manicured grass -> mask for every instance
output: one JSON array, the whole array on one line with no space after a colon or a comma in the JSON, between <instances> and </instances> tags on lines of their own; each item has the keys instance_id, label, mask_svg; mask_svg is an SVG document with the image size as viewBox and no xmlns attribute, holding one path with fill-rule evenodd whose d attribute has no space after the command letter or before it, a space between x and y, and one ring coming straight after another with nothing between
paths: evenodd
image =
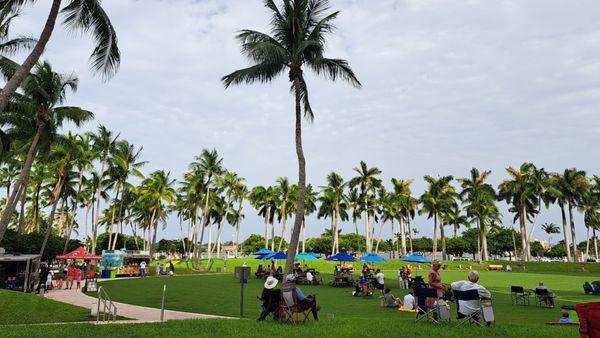
<instances>
[{"instance_id":1,"label":"manicured grass","mask_svg":"<svg viewBox=\"0 0 600 338\"><path fill-rule=\"evenodd\" d=\"M86 321L91 320L89 309L79 307L55 301L39 296L20 292L3 290L0 289L0 325L15 324L48 323ZM2 329L2 335L4 335L6 329Z\"/></svg>"},{"instance_id":2,"label":"manicured grass","mask_svg":"<svg viewBox=\"0 0 600 338\"><path fill-rule=\"evenodd\" d=\"M438 327L425 323L414 323L397 320L393 318L363 319L348 319L336 318L317 322L311 321L307 324L293 327L269 322L258 322L251 320L198 320L172 321L164 323L138 324L85 325L86 324L30 326L13 327L9 330L2 329L2 337L163 337L297 337L301 338L312 337L449 337L477 337L488 336L511 337L575 337L578 329L571 327L527 326L512 324L504 324L489 328L463 326L459 327Z\"/></svg>"},{"instance_id":3,"label":"manicured grass","mask_svg":"<svg viewBox=\"0 0 600 338\"><path fill-rule=\"evenodd\" d=\"M481 281L493 294L496 328L492 329L494 333L505 332L507 326L513 325L523 332L541 332L546 330L544 322L557 320L561 317L559 307L564 304L572 304L589 301L598 301L597 297L583 295L581 284L590 277L526 273L492 272L481 272ZM191 276L167 277L121 280L102 283L112 298L118 301L152 307L160 307L163 284L167 286L167 295L166 308L183 311L231 316L239 316L240 284L233 278L232 273ZM316 293L318 301L321 306L320 317L323 322L367 320L363 325L370 328L388 324L404 328L414 328L414 315L382 307L377 296L369 299L351 296L352 288L334 288L326 286L301 286L304 293ZM510 285L521 285L527 288L535 286L542 279L558 296L556 309L536 308L532 297L532 305L527 307L511 305L509 289ZM260 304L256 297L263 288L263 280L251 279L245 288L245 318L257 318L260 310ZM466 277L467 271L443 271L442 277L446 283ZM394 277L385 280L396 295L404 295L403 291L399 290ZM450 327L447 331L458 334L462 332ZM394 271L384 271L389 276L395 276ZM576 333L577 329L573 328L564 332ZM326 281L331 275L322 274ZM454 317L455 306L452 309Z\"/></svg>"}]
</instances>

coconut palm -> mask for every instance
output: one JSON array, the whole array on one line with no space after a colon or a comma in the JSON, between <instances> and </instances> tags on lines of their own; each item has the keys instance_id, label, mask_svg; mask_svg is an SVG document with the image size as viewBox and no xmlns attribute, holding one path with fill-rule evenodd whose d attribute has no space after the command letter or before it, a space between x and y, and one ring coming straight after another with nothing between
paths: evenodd
<instances>
[{"instance_id":1,"label":"coconut palm","mask_svg":"<svg viewBox=\"0 0 600 338\"><path fill-rule=\"evenodd\" d=\"M527 261L531 260L529 237L527 233L527 222L530 218L530 216L538 213L539 199L539 195L536 183L532 179L537 168L531 163L523 163L518 169L511 167L505 169L511 178L502 181L498 188L498 199L503 200L512 207L508 210L515 213L515 219L519 219L522 249L522 260Z\"/></svg>"},{"instance_id":2,"label":"coconut palm","mask_svg":"<svg viewBox=\"0 0 600 338\"><path fill-rule=\"evenodd\" d=\"M499 211L496 206L495 201L497 199L495 189L489 184L485 182L491 173L491 171L480 171L476 168L472 168L470 172L470 177L457 179L462 189L460 193L460 197L468 218L469 217L476 223L479 234L478 239L478 246L477 250L479 259L487 262L488 254L487 235L489 222L495 218ZM455 218L459 215L454 215L453 220L454 224L466 224L468 221Z\"/></svg>"},{"instance_id":3,"label":"coconut palm","mask_svg":"<svg viewBox=\"0 0 600 338\"><path fill-rule=\"evenodd\" d=\"M332 255L333 255L339 252L339 238L338 233L340 220L344 220L344 214L347 218L346 210L346 196L344 195L344 191L346 184L341 176L335 172L331 172L327 177L327 185L322 187L321 187L323 198L332 203L330 203L332 214L332 231L333 235L332 250ZM323 204L327 206L327 203ZM343 216L341 208L343 210Z\"/></svg>"},{"instance_id":4,"label":"coconut palm","mask_svg":"<svg viewBox=\"0 0 600 338\"><path fill-rule=\"evenodd\" d=\"M281 238L278 247L277 251L281 251L282 244L286 237L286 222L289 215L290 217L291 205L293 204L291 200L292 191L293 189L286 177L279 177L276 182L275 191L278 203L277 213L279 221L281 225ZM274 252L274 240L273 238L272 249Z\"/></svg>"},{"instance_id":5,"label":"coconut palm","mask_svg":"<svg viewBox=\"0 0 600 338\"><path fill-rule=\"evenodd\" d=\"M36 44L37 40L29 37L21 36L13 39L9 38L12 21L16 19L20 14L19 12L12 12L6 9L0 9L0 55L4 56L11 55L24 50L30 49Z\"/></svg>"},{"instance_id":6,"label":"coconut palm","mask_svg":"<svg viewBox=\"0 0 600 338\"><path fill-rule=\"evenodd\" d=\"M204 201L204 205L202 213L203 220L202 221L200 240L196 243L194 251L196 269L199 267L200 249L203 242L205 230L207 226L209 227L208 234L208 252L210 252L212 247L211 239L212 235L212 223L209 222L209 201L215 178L223 172L223 168L222 164L223 160L218 154L216 150L203 149L200 155L196 157L196 161L190 165L192 171L198 173L196 176L202 180L200 183L203 187L205 192Z\"/></svg>"},{"instance_id":7,"label":"coconut palm","mask_svg":"<svg viewBox=\"0 0 600 338\"><path fill-rule=\"evenodd\" d=\"M556 173L552 173L549 178L547 187L548 191L546 195L545 202L548 204L552 203L556 203L559 205L561 212L562 230L564 238L564 243L568 261L572 261L570 241L567 229L567 221L566 216L565 207L567 203L562 187L564 184L562 175Z\"/></svg>"},{"instance_id":8,"label":"coconut palm","mask_svg":"<svg viewBox=\"0 0 600 338\"><path fill-rule=\"evenodd\" d=\"M574 259L578 259L579 255L578 252L575 227L574 218L574 209L581 201L585 192L588 188L589 180L586 176L586 172L575 168L564 169L562 177L560 188L566 200L569 214L569 220L571 232L571 243L573 247L573 253Z\"/></svg>"},{"instance_id":9,"label":"coconut palm","mask_svg":"<svg viewBox=\"0 0 600 338\"><path fill-rule=\"evenodd\" d=\"M548 246L551 247L551 235L560 233L560 229L559 228L556 224L547 222L543 224L542 223L541 227L544 232L548 235Z\"/></svg>"},{"instance_id":10,"label":"coconut palm","mask_svg":"<svg viewBox=\"0 0 600 338\"><path fill-rule=\"evenodd\" d=\"M411 208L414 199L411 192L410 186L414 180L412 179L404 180L393 178L391 180L393 188L394 200L395 198L398 210L397 216L400 226L401 248L401 253L404 257L407 253L407 249L406 236L407 230L405 226L407 222L410 218L414 218L415 212L415 208ZM394 232L393 237L395 240L397 237Z\"/></svg>"},{"instance_id":11,"label":"coconut palm","mask_svg":"<svg viewBox=\"0 0 600 338\"><path fill-rule=\"evenodd\" d=\"M0 241L1 241L15 209L19 191L27 187L32 164L37 153L48 148L56 138L57 130L62 127L65 122L71 122L78 126L93 118L93 114L79 107L59 106L65 102L68 90L73 92L77 91L78 79L74 74L66 75L54 72L51 65L46 61L35 66L34 72L29 75L28 80L23 83L22 94L15 100L15 104L6 108L13 109L23 112L35 121L35 131L18 179L15 183L5 209L0 220ZM15 65L4 61L2 69L5 76L13 70Z\"/></svg>"},{"instance_id":12,"label":"coconut palm","mask_svg":"<svg viewBox=\"0 0 600 338\"><path fill-rule=\"evenodd\" d=\"M12 97L25 80L40 58L55 28L55 23L59 13L64 15L64 23L70 30L79 32L90 33L94 37L95 47L90 59L92 69L101 73L107 79L116 73L120 62L120 52L117 45L117 35L107 14L101 6L101 0L68 0L61 9L62 0L52 0L52 4L43 29L35 45L25 60L8 79L0 95L0 111L4 110ZM4 13L18 13L25 6L36 3L36 0L1 0L0 5L0 11Z\"/></svg>"},{"instance_id":13,"label":"coconut palm","mask_svg":"<svg viewBox=\"0 0 600 338\"><path fill-rule=\"evenodd\" d=\"M437 242L438 222L440 229L440 236L442 240L442 251L443 259L445 259L445 248L444 225L441 218L442 214L451 209L456 203L455 198L457 194L454 187L449 184L453 180L453 176L443 176L437 179L427 175L423 178L429 185L427 190L419 198L422 208L419 213L426 213L428 218L429 219L433 218L434 222L433 237L433 256L435 259L437 252Z\"/></svg>"},{"instance_id":14,"label":"coconut palm","mask_svg":"<svg viewBox=\"0 0 600 338\"><path fill-rule=\"evenodd\" d=\"M349 183L350 187L358 187L360 192L360 201L361 208L365 214L365 227L366 249L368 253L372 251L371 233L369 216L370 210L370 205L369 203L370 195L373 191L381 186L381 181L378 177L382 172L377 167L369 168L365 162L361 161L359 166L352 169L359 175L351 179Z\"/></svg>"},{"instance_id":15,"label":"coconut palm","mask_svg":"<svg viewBox=\"0 0 600 338\"><path fill-rule=\"evenodd\" d=\"M360 210L361 202L360 193L356 187L351 187L345 199L348 201L349 206L352 210L352 221L354 225L355 230L355 234L358 235L359 233L357 220L360 219L362 211Z\"/></svg>"},{"instance_id":16,"label":"coconut palm","mask_svg":"<svg viewBox=\"0 0 600 338\"><path fill-rule=\"evenodd\" d=\"M265 228L265 244L264 248L269 248L269 225L274 217L276 208L275 199L275 192L273 187L255 186L250 193L250 197L249 199L252 206L258 211L258 215L263 217L264 224Z\"/></svg>"},{"instance_id":17,"label":"coconut palm","mask_svg":"<svg viewBox=\"0 0 600 338\"><path fill-rule=\"evenodd\" d=\"M304 199L306 187L305 159L302 147L301 125L302 121L302 105L306 117L311 121L314 115L309 101L307 84L303 72L303 68L309 68L317 74L334 81L340 79L350 83L356 87L361 87L360 83L346 61L341 59L324 58L326 38L333 30L332 22L340 12L325 14L329 7L329 0L284 0L281 7L277 6L274 0L265 0L265 5L273 15L270 24L272 35L250 30L242 30L237 37L241 44L243 54L253 63L250 67L238 70L222 78L225 87L244 83L249 84L257 82L267 83L286 71L295 97L295 134L299 173L297 209L286 264L286 272L291 271L295 257L302 221L304 217Z\"/></svg>"}]
</instances>

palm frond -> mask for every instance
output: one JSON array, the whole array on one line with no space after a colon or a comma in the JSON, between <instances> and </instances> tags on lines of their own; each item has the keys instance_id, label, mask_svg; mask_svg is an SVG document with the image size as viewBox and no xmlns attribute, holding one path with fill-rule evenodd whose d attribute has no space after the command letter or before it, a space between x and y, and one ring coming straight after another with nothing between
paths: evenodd
<instances>
[{"instance_id":1,"label":"palm frond","mask_svg":"<svg viewBox=\"0 0 600 338\"><path fill-rule=\"evenodd\" d=\"M358 89L362 86L360 82L357 78L353 71L349 66L347 61L342 59L338 59L320 58L306 64L318 74L322 75L331 80L336 81L337 79L341 79L349 83Z\"/></svg>"},{"instance_id":2,"label":"palm frond","mask_svg":"<svg viewBox=\"0 0 600 338\"><path fill-rule=\"evenodd\" d=\"M266 83L270 81L285 70L285 65L281 64L261 63L256 65L235 71L232 73L223 77L222 80L226 88L232 85L238 85L242 83L251 84L255 82Z\"/></svg>"}]
</instances>

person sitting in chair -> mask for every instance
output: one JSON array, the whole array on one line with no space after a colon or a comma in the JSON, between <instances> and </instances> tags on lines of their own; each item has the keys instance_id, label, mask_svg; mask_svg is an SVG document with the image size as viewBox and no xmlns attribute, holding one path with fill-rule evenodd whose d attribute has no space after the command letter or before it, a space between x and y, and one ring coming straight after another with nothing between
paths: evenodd
<instances>
[{"instance_id":1,"label":"person sitting in chair","mask_svg":"<svg viewBox=\"0 0 600 338\"><path fill-rule=\"evenodd\" d=\"M303 311L310 309L312 313L314 320L318 320L318 311L320 310L320 306L316 302L316 295L312 294L305 296L299 287L295 286L298 302L299 309ZM286 283L290 283L295 284L296 280L296 276L293 274L288 274L285 279Z\"/></svg>"},{"instance_id":2,"label":"person sitting in chair","mask_svg":"<svg viewBox=\"0 0 600 338\"><path fill-rule=\"evenodd\" d=\"M548 306L552 308L554 307L554 300L555 296L553 292L544 285L543 281L540 281L537 287L530 291L536 292L546 290L547 292L547 297L546 295L540 296L538 296L542 302L543 301Z\"/></svg>"},{"instance_id":3,"label":"person sitting in chair","mask_svg":"<svg viewBox=\"0 0 600 338\"><path fill-rule=\"evenodd\" d=\"M589 294L593 294L594 292L594 290L592 286L589 282L586 281L583 285L583 288L586 295Z\"/></svg>"},{"instance_id":4,"label":"person sitting in chair","mask_svg":"<svg viewBox=\"0 0 600 338\"><path fill-rule=\"evenodd\" d=\"M274 288L278 285L278 280L270 275L265 281L263 290L261 296L257 297L258 299L262 301L262 311L257 321L264 321L269 314L273 313L275 319L278 319L278 307L280 294L280 290Z\"/></svg>"},{"instance_id":5,"label":"person sitting in chair","mask_svg":"<svg viewBox=\"0 0 600 338\"><path fill-rule=\"evenodd\" d=\"M470 270L468 277L468 280L459 281L451 283L451 289L459 291L478 290L480 298L485 299L491 299L491 293L484 287L478 284L479 276L478 272L474 270ZM479 302L476 300L472 300L466 301L460 300L458 301L459 311L459 318L463 318L472 314L480 310L479 306Z\"/></svg>"},{"instance_id":6,"label":"person sitting in chair","mask_svg":"<svg viewBox=\"0 0 600 338\"><path fill-rule=\"evenodd\" d=\"M384 296L385 302L386 307L390 307L399 308L402 306L402 302L400 298L395 296L392 294L390 289L386 288L384 292Z\"/></svg>"},{"instance_id":7,"label":"person sitting in chair","mask_svg":"<svg viewBox=\"0 0 600 338\"><path fill-rule=\"evenodd\" d=\"M256 278L261 278L265 274L265 270L262 264L260 264L257 268L256 272L255 273Z\"/></svg>"}]
</instances>

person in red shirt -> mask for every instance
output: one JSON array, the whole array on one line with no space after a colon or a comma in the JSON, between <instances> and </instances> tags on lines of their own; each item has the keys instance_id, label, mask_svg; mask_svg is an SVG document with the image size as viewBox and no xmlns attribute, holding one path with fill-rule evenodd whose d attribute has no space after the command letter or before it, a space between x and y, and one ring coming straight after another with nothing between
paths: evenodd
<instances>
[{"instance_id":1,"label":"person in red shirt","mask_svg":"<svg viewBox=\"0 0 600 338\"><path fill-rule=\"evenodd\" d=\"M67 270L67 280L66 289L72 289L74 278L75 280L76 274L76 268L73 266L75 265L70 265Z\"/></svg>"},{"instance_id":2,"label":"person in red shirt","mask_svg":"<svg viewBox=\"0 0 600 338\"><path fill-rule=\"evenodd\" d=\"M84 274L82 270L78 268L76 268L75 271L76 289L80 289L81 285L81 281L83 274Z\"/></svg>"}]
</instances>

